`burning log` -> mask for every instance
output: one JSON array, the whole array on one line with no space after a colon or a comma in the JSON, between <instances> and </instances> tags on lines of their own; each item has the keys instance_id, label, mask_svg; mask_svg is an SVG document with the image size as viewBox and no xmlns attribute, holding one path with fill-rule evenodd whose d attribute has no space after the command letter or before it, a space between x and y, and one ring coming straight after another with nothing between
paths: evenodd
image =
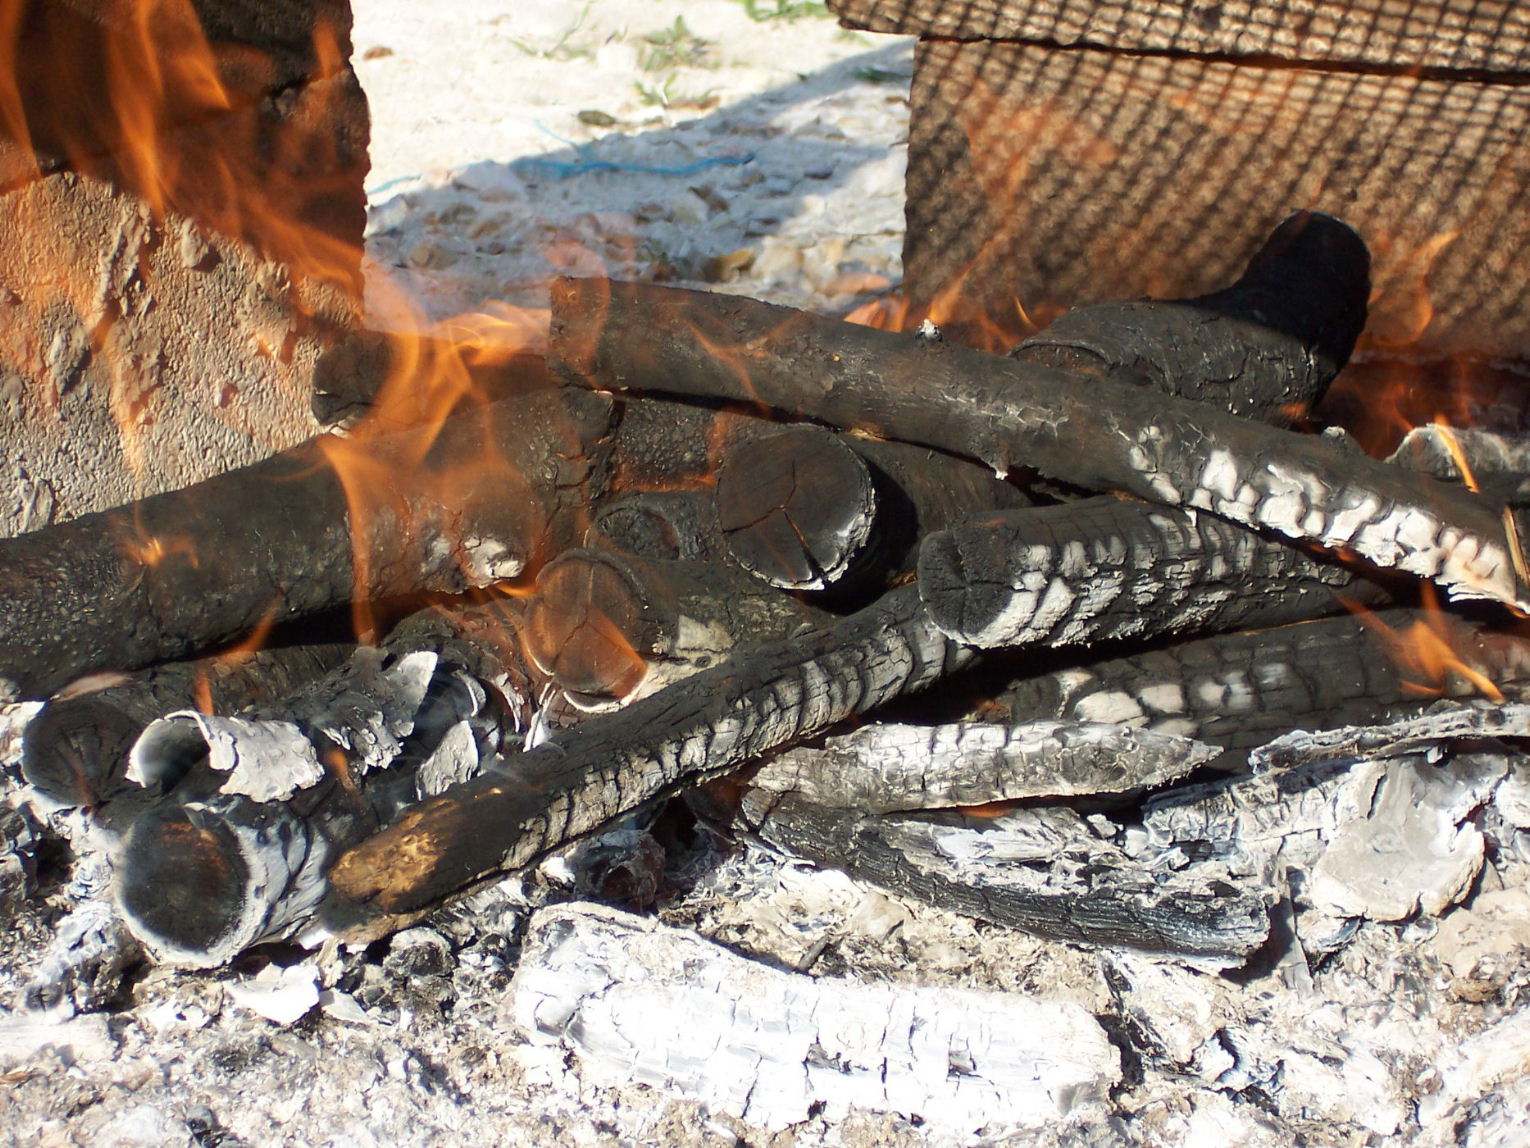
<instances>
[{"instance_id":1,"label":"burning log","mask_svg":"<svg viewBox=\"0 0 1530 1148\"><path fill-rule=\"evenodd\" d=\"M1456 596L1490 598L1523 606L1530 602L1517 570L1524 563L1496 508L1473 495L1348 452L1323 438L1276 431L1197 402L958 347L860 327L742 298L601 281L563 280L553 290L552 358L555 371L575 384L620 390L646 390L768 405L787 414L937 447L980 459L1000 474L1024 466L1087 489L1124 491L1149 501L1209 511L1238 523L1330 548L1346 549L1376 564L1435 580Z\"/></svg>"},{"instance_id":2,"label":"burning log","mask_svg":"<svg viewBox=\"0 0 1530 1148\"><path fill-rule=\"evenodd\" d=\"M910 559L922 537L981 511L1031 504L1020 490L961 458L915 446L839 434L810 424L794 424L729 445L723 454L716 485L719 523L729 552L744 568L770 584L786 589L851 591L885 587L891 578L911 568Z\"/></svg>"},{"instance_id":3,"label":"burning log","mask_svg":"<svg viewBox=\"0 0 1530 1148\"><path fill-rule=\"evenodd\" d=\"M1211 517L1132 501L1106 497L1057 506L1017 511L934 534L925 540L918 563L920 593L935 625L956 639L976 646L1069 645L1143 634L1179 634L1305 619L1334 609L1334 592L1342 590L1361 600L1374 600L1380 593L1340 566L1319 562L1300 550Z\"/></svg>"},{"instance_id":4,"label":"burning log","mask_svg":"<svg viewBox=\"0 0 1530 1148\"><path fill-rule=\"evenodd\" d=\"M836 722L931 682L974 657L930 626L912 586L886 594L878 603L828 626L785 640L750 648L611 714L593 717L526 753L502 760L486 773L404 813L392 826L342 856L330 872L331 893L320 914L324 924L346 936L379 935L482 874L501 868L515 868L661 794L732 771L767 750L822 731Z\"/></svg>"},{"instance_id":5,"label":"burning log","mask_svg":"<svg viewBox=\"0 0 1530 1148\"><path fill-rule=\"evenodd\" d=\"M588 541L643 558L666 560L704 560L716 557L720 546L720 532L716 520L716 506L710 490L642 490L604 499L594 509Z\"/></svg>"},{"instance_id":6,"label":"burning log","mask_svg":"<svg viewBox=\"0 0 1530 1148\"><path fill-rule=\"evenodd\" d=\"M1253 257L1242 277L1228 288L1191 299L1167 301L1145 300L1096 304L1071 310L1010 352L1013 358L1065 370L1149 386L1160 392L1203 401L1235 414L1265 422L1289 423L1314 405L1346 362L1366 321L1370 262L1368 249L1352 229L1328 215L1301 211L1283 222Z\"/></svg>"},{"instance_id":7,"label":"burning log","mask_svg":"<svg viewBox=\"0 0 1530 1148\"><path fill-rule=\"evenodd\" d=\"M128 752L148 724L168 712L200 704L209 712L226 712L287 697L344 661L353 647L345 643L278 647L154 667L121 680L107 679L103 687L51 700L28 722L22 736L21 775L36 790L63 805L95 806L110 799L127 778Z\"/></svg>"},{"instance_id":8,"label":"burning log","mask_svg":"<svg viewBox=\"0 0 1530 1148\"><path fill-rule=\"evenodd\" d=\"M438 429L360 440L324 436L261 463L176 491L0 543L0 694L40 698L85 672L130 669L202 650L267 624L342 604L428 590L452 592L515 576L576 538L584 503L583 479L609 414L605 401L570 402L548 391L452 417ZM451 478L454 467L480 466L470 484Z\"/></svg>"},{"instance_id":9,"label":"burning log","mask_svg":"<svg viewBox=\"0 0 1530 1148\"><path fill-rule=\"evenodd\" d=\"M1075 666L1014 681L997 699L1015 722L1042 719L1120 723L1199 739L1228 749L1224 762L1231 764L1249 751L1294 728L1313 730L1371 722L1425 705L1438 695L1458 696L1520 684L1530 675L1530 649L1520 637L1494 632L1434 611L1386 610L1371 616L1339 616L1269 629L1224 634Z\"/></svg>"},{"instance_id":10,"label":"burning log","mask_svg":"<svg viewBox=\"0 0 1530 1148\"><path fill-rule=\"evenodd\" d=\"M606 549L583 548L563 552L539 572L526 617L525 642L529 660L576 701L595 707L652 692L666 681L709 665L735 647L786 638L823 622L823 614L721 563L647 561Z\"/></svg>"}]
</instances>

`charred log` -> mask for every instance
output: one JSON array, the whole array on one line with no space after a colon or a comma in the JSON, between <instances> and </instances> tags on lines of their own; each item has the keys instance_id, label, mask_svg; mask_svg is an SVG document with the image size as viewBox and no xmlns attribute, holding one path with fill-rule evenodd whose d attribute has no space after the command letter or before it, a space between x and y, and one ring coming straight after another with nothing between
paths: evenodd
<instances>
[{"instance_id":1,"label":"charred log","mask_svg":"<svg viewBox=\"0 0 1530 1148\"><path fill-rule=\"evenodd\" d=\"M591 545L601 545L647 559L695 561L713 559L721 551L721 543L715 504L711 490L641 490L605 499L595 509L587 542Z\"/></svg>"},{"instance_id":2,"label":"charred log","mask_svg":"<svg viewBox=\"0 0 1530 1148\"><path fill-rule=\"evenodd\" d=\"M1118 498L1105 497L1057 506L1014 511L929 536L921 549L918 564L920 594L936 625L956 639L976 646L1071 645L1145 634L1184 634L1305 619L1337 609L1334 593L1342 591L1361 601L1376 601L1382 593L1337 564L1325 564L1294 547L1212 517Z\"/></svg>"},{"instance_id":3,"label":"charred log","mask_svg":"<svg viewBox=\"0 0 1530 1148\"><path fill-rule=\"evenodd\" d=\"M963 453L1003 473L1026 466L1087 489L1124 491L1150 501L1210 511L1236 522L1331 548L1345 548L1377 564L1438 581L1456 595L1527 604L1516 543L1507 533L1497 509L1471 494L1350 453L1320 438L1277 431L1188 400L961 348L859 327L741 298L650 287L565 280L554 287L553 366L563 378L586 386L695 395L720 401L756 401L789 414Z\"/></svg>"},{"instance_id":4,"label":"charred log","mask_svg":"<svg viewBox=\"0 0 1530 1148\"><path fill-rule=\"evenodd\" d=\"M1115 658L1097 660L1012 683L997 699L1015 722L1042 719L1115 723L1195 738L1224 748L1226 765L1290 729L1324 730L1335 726L1367 724L1419 709L1441 696L1466 696L1523 682L1530 674L1530 648L1521 637L1494 632L1438 613L1390 609L1369 617L1342 616L1263 630L1224 634ZM1450 669L1443 658L1433 674L1416 662L1425 650L1416 643L1427 643L1435 653L1448 653L1458 668Z\"/></svg>"},{"instance_id":5,"label":"charred log","mask_svg":"<svg viewBox=\"0 0 1530 1148\"><path fill-rule=\"evenodd\" d=\"M583 527L583 479L606 423L609 405L597 397L573 404L551 391L454 417L439 429L361 440L324 436L266 461L193 486L0 543L0 693L41 698L81 673L127 670L224 643L263 624L308 614L345 602L427 590L453 592L512 577L575 541ZM453 467L483 459L471 485L451 478ZM350 491L341 472L341 457L350 464Z\"/></svg>"},{"instance_id":6,"label":"charred log","mask_svg":"<svg viewBox=\"0 0 1530 1148\"><path fill-rule=\"evenodd\" d=\"M522 866L540 854L599 827L648 799L731 771L765 751L822 731L832 724L928 684L973 657L930 626L913 587L892 591L876 604L825 627L783 641L752 647L612 714L593 717L530 752L502 760L485 774L403 814L394 825L342 856L330 872L331 892L321 918L330 928L349 936L377 935L390 929L390 919L422 910L483 873Z\"/></svg>"},{"instance_id":7,"label":"charred log","mask_svg":"<svg viewBox=\"0 0 1530 1148\"><path fill-rule=\"evenodd\" d=\"M1097 304L1071 310L1010 352L1015 359L1124 382L1146 385L1164 393L1195 399L1258 421L1291 424L1320 400L1329 383L1346 363L1367 317L1370 256L1361 238L1344 223L1320 213L1300 212L1284 221L1257 252L1240 279L1227 288L1195 298L1169 301L1146 300Z\"/></svg>"},{"instance_id":8,"label":"charred log","mask_svg":"<svg viewBox=\"0 0 1530 1148\"><path fill-rule=\"evenodd\" d=\"M1217 755L1214 748L1176 736L1106 724L1038 721L1015 725L963 722L933 727L878 723L826 739L821 747L801 746L774 756L748 779L751 786L780 794L791 793L817 805L864 814L892 813L1046 798L1117 795L1152 789L1180 779Z\"/></svg>"},{"instance_id":9,"label":"charred log","mask_svg":"<svg viewBox=\"0 0 1530 1148\"><path fill-rule=\"evenodd\" d=\"M787 637L823 621L823 614L725 565L644 560L605 549L584 548L564 552L540 571L526 615L526 649L531 662L569 694L597 705L652 691L664 681L713 663L733 648Z\"/></svg>"},{"instance_id":10,"label":"charred log","mask_svg":"<svg viewBox=\"0 0 1530 1148\"><path fill-rule=\"evenodd\" d=\"M169 664L142 671L122 680L108 679L104 687L52 700L27 724L22 737L22 775L31 786L59 804L95 806L110 799L126 780L129 750L147 725L168 712L200 705L209 712L227 712L289 696L305 683L314 681L346 659L354 647L338 644L282 647Z\"/></svg>"},{"instance_id":11,"label":"charred log","mask_svg":"<svg viewBox=\"0 0 1530 1148\"><path fill-rule=\"evenodd\" d=\"M750 824L765 840L791 852L941 908L1059 940L1193 956L1234 964L1243 962L1269 936L1269 895L1264 889L1240 887L1195 871L1165 873L1130 858L1109 842L1096 838L1081 817L1067 808L1023 810L1006 818L1003 826L978 832L960 819L904 819L864 815L817 805L796 795L766 796L745 814Z\"/></svg>"}]
</instances>

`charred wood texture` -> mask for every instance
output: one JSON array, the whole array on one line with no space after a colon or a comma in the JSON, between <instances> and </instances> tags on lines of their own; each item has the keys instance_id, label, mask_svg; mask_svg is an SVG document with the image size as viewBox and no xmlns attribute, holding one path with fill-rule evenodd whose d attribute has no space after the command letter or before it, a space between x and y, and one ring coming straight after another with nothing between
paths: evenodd
<instances>
[{"instance_id":1,"label":"charred wood texture","mask_svg":"<svg viewBox=\"0 0 1530 1148\"><path fill-rule=\"evenodd\" d=\"M0 692L41 698L81 674L102 670L126 670L186 655L230 640L267 622L294 618L343 603L429 590L449 593L511 577L576 541L583 528L584 481L606 424L608 405L597 397L575 403L548 391L454 417L438 428L364 440L325 436L253 466L190 487L0 543ZM338 458L350 463L351 490L340 475ZM472 482L451 478L456 466L473 475Z\"/></svg>"},{"instance_id":2,"label":"charred wood texture","mask_svg":"<svg viewBox=\"0 0 1530 1148\"><path fill-rule=\"evenodd\" d=\"M526 651L532 663L567 693L597 705L649 692L670 678L710 664L733 648L787 637L824 621L821 613L727 565L645 560L596 547L566 551L540 570L525 618Z\"/></svg>"},{"instance_id":3,"label":"charred wood texture","mask_svg":"<svg viewBox=\"0 0 1530 1148\"><path fill-rule=\"evenodd\" d=\"M1339 565L1322 563L1296 548L1213 517L1115 498L1103 497L1051 507L1021 510L929 536L921 550L918 567L921 596L936 625L956 639L976 646L1069 645L1150 634L1174 635L1300 620L1336 610L1335 593L1343 590L1359 600L1376 600L1381 592Z\"/></svg>"},{"instance_id":4,"label":"charred wood texture","mask_svg":"<svg viewBox=\"0 0 1530 1148\"><path fill-rule=\"evenodd\" d=\"M843 579L871 539L878 512L877 492L866 464L834 431L799 423L733 445L724 456L717 474L716 496L719 525L731 556L745 569L774 587L799 590L821 590Z\"/></svg>"},{"instance_id":5,"label":"charred wood texture","mask_svg":"<svg viewBox=\"0 0 1530 1148\"><path fill-rule=\"evenodd\" d=\"M1017 722L1041 719L1119 723L1198 739L1224 748L1226 765L1291 728L1322 730L1344 725L1372 723L1424 707L1440 697L1465 697L1496 689L1511 693L1530 676L1530 646L1523 637L1495 632L1437 612L1388 610L1366 616L1341 616L1268 629L1225 634L1083 664L1014 682L997 699Z\"/></svg>"},{"instance_id":6,"label":"charred wood texture","mask_svg":"<svg viewBox=\"0 0 1530 1148\"><path fill-rule=\"evenodd\" d=\"M347 663L300 691L227 716L187 711L166 713L145 728L131 748L129 775L151 798L130 803L140 815L128 825L117 868L117 899L127 928L160 960L201 967L223 963L254 942L301 933L326 885L324 871L339 852L377 830L401 810L476 774L486 760L517 745L527 706L525 676L514 654L516 617L508 601L493 601L464 610L421 612L399 625L384 648L362 647Z\"/></svg>"},{"instance_id":7,"label":"charred wood texture","mask_svg":"<svg viewBox=\"0 0 1530 1148\"><path fill-rule=\"evenodd\" d=\"M793 853L927 903L1037 935L1081 943L1155 951L1241 963L1268 938L1270 923L1265 892L1199 876L1162 876L1091 833L1083 819L1068 809L1024 811L1019 832L1000 839L989 834L966 834L974 839L965 850L957 842L967 829L961 822L869 816L815 804L795 794L764 803L750 814L756 831L766 840Z\"/></svg>"},{"instance_id":8,"label":"charred wood texture","mask_svg":"<svg viewBox=\"0 0 1530 1148\"><path fill-rule=\"evenodd\" d=\"M1473 495L1348 452L1320 438L1276 431L1194 401L894 333L876 331L751 300L629 284L564 279L553 290L552 360L568 380L591 387L656 391L763 404L789 414L963 453L1003 473L1025 466L1087 489L1124 491L1150 501L1213 512L1241 524L1360 555L1371 562L1437 581L1456 596L1492 598L1524 606L1530 600L1516 570L1516 551L1497 509Z\"/></svg>"},{"instance_id":9,"label":"charred wood texture","mask_svg":"<svg viewBox=\"0 0 1530 1148\"><path fill-rule=\"evenodd\" d=\"M200 705L212 712L226 712L287 697L305 683L317 679L347 658L353 646L337 644L281 647L167 664L104 683L103 687L52 700L28 722L22 736L21 774L35 789L61 804L95 806L112 798L126 780L128 751L147 725L168 712Z\"/></svg>"},{"instance_id":10,"label":"charred wood texture","mask_svg":"<svg viewBox=\"0 0 1530 1148\"><path fill-rule=\"evenodd\" d=\"M817 805L866 814L974 806L1031 799L1126 794L1175 782L1217 755L1212 747L1168 734L1099 723L1038 721L1015 725L966 722L937 726L874 723L824 741L824 745L795 747L774 756L749 778L749 785L779 794L796 794Z\"/></svg>"},{"instance_id":11,"label":"charred wood texture","mask_svg":"<svg viewBox=\"0 0 1530 1148\"><path fill-rule=\"evenodd\" d=\"M330 928L350 936L381 935L395 918L420 911L483 873L524 865L540 854L601 826L651 798L731 771L765 751L817 733L838 721L932 682L973 657L930 626L912 586L891 592L878 603L833 624L787 640L754 646L612 714L595 716L523 755L504 759L478 778L404 813L391 827L342 856L330 872L331 893L320 917Z\"/></svg>"},{"instance_id":12,"label":"charred wood texture","mask_svg":"<svg viewBox=\"0 0 1530 1148\"><path fill-rule=\"evenodd\" d=\"M666 560L706 560L715 557L721 548L715 501L710 490L642 490L604 499L595 508L587 541L592 545L601 545L643 558Z\"/></svg>"},{"instance_id":13,"label":"charred wood texture","mask_svg":"<svg viewBox=\"0 0 1530 1148\"><path fill-rule=\"evenodd\" d=\"M1204 401L1235 414L1268 422L1290 424L1314 406L1347 360L1366 320L1369 285L1369 251L1351 228L1330 216L1302 211L1282 223L1253 258L1239 281L1219 291L1186 300L1103 303L1071 310L1010 352L1016 359L1123 382L1144 384L1164 393Z\"/></svg>"}]
</instances>

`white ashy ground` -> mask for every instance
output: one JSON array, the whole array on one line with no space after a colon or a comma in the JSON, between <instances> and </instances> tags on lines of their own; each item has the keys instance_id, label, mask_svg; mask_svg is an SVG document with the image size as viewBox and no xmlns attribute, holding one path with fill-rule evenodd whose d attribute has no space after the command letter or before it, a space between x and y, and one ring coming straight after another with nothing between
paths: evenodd
<instances>
[{"instance_id":1,"label":"white ashy ground","mask_svg":"<svg viewBox=\"0 0 1530 1148\"><path fill-rule=\"evenodd\" d=\"M493 887L367 953L248 962L207 975L157 969L136 975L117 1007L70 1018L24 1014L18 998L67 891L51 886L0 913L0 1143L130 1148L166 1145L669 1145L884 1148L1005 1142L1028 1145L1524 1144L1530 1133L1530 934L1530 801L1522 763L1493 799L1502 839L1477 878L1469 908L1395 924L1361 923L1348 943L1309 966L1298 950L1241 977L1043 941L903 902L854 881L748 851L711 865L663 919L782 970L805 969L820 981L758 978L811 1010L814 984L854 977L872 984L998 993L1046 1004L1026 1014L1095 1017L1081 1030L1127 1051L1117 1064L1103 1043L1092 1086L1047 1097L1056 1118L1040 1126L1007 1110L947 1125L894 1110L814 1114L784 1128L748 1122L661 1088L614 1085L611 1048L597 1070L581 1068L578 1025L527 1042L510 991L530 913L518 881ZM355 0L358 68L374 109L370 242L373 321L401 323L400 293L435 320L497 301L540 308L547 276L569 269L696 283L843 313L898 281L909 42L844 34L825 16L754 20L742 0L451 0ZM24 826L0 820L0 904L20 880ZM532 893L578 896L557 882L580 865L554 861L531 884ZM673 935L646 944L711 968L707 951ZM1467 836L1486 804L1442 820L1443 841ZM809 1049L813 1080L832 1080L839 1053ZM15 800L15 766L0 753L0 789ZM796 0L753 0L755 14L797 9ZM711 970L724 1000L730 982L728 957ZM531 948L556 953L558 936L543 930ZM956 1094L972 1065L950 1063Z\"/></svg>"}]
</instances>

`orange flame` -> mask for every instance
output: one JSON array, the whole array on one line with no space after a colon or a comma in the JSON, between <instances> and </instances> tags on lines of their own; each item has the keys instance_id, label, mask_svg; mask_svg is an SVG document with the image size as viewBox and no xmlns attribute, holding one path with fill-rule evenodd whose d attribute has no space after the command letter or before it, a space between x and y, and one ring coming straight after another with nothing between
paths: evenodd
<instances>
[{"instance_id":1,"label":"orange flame","mask_svg":"<svg viewBox=\"0 0 1530 1148\"><path fill-rule=\"evenodd\" d=\"M1420 697L1439 697L1474 692L1495 702L1503 702L1504 695L1497 685L1478 668L1467 661L1462 636L1441 608L1432 586L1426 583L1423 588L1423 616L1401 631L1389 626L1370 610L1345 601L1346 606L1368 627L1374 631L1396 666L1417 680L1405 678L1401 683L1405 691Z\"/></svg>"}]
</instances>

